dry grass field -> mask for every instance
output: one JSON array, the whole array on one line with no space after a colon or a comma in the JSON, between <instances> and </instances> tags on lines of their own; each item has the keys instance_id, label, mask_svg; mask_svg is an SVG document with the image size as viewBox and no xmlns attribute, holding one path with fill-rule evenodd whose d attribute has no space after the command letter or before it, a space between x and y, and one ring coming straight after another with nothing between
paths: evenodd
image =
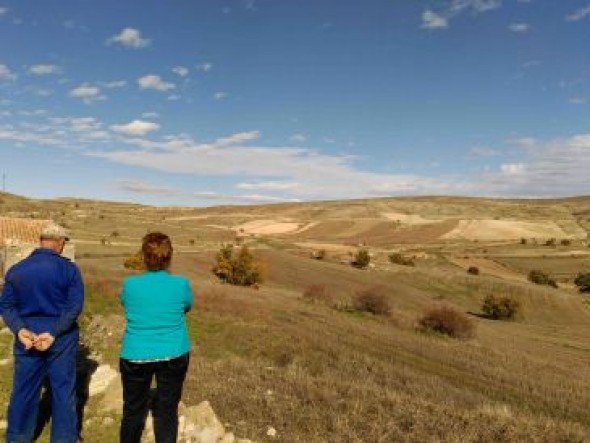
<instances>
[{"instance_id":1,"label":"dry grass field","mask_svg":"<svg viewBox=\"0 0 590 443\"><path fill-rule=\"evenodd\" d=\"M141 236L149 230L161 230L171 235L176 248L173 271L189 276L195 292L195 308L188 316L190 333L195 345L183 401L190 405L208 399L223 422L238 435L258 441L307 442L590 442L590 308L584 297L568 285L555 289L526 282L528 270L541 269L556 275L560 283L571 283L577 272L590 271L590 260L585 236L590 225L590 198L527 201L432 197L213 208L154 208L128 204L67 199L40 202L0 193L0 215L56 219L71 228L87 286L87 301L82 322L91 349L115 366L123 319L117 299L121 279L127 274L122 261L138 249ZM257 290L220 284L211 272L216 253L224 242L246 242L265 266L266 280ZM530 238L522 245L518 237L490 238L487 233L466 238L443 238L464 220L518 220L520 226L556 225L571 242L568 246L545 247L545 238ZM466 314L475 325L475 338L460 340L417 330L417 320L428 310L444 304ZM521 302L522 314L516 321L494 321L481 316L482 300L490 294L511 296ZM349 308L356 293L370 289L383 295L391 305L390 316L374 315ZM83 430L87 442L116 442L117 411L107 414L115 420L111 427L93 423ZM373 266L366 270L354 269L348 262L361 243L371 251ZM6 403L11 381L9 365L0 366L0 402ZM388 254L399 251L416 257L414 267L389 263ZM105 318L113 334L100 337L89 328L96 318ZM105 416L102 398L93 398L87 405L87 416ZM307 302L302 296L313 285L321 287L326 301ZM311 258L315 245L326 245L326 256L322 261ZM479 266L480 275L467 274L468 266ZM270 425L278 431L274 439L265 433ZM0 346L7 352L8 342L1 336ZM271 230L271 220L285 229ZM246 228L262 229L263 233L246 232ZM397 222L390 214L403 214Z\"/></svg>"}]
</instances>

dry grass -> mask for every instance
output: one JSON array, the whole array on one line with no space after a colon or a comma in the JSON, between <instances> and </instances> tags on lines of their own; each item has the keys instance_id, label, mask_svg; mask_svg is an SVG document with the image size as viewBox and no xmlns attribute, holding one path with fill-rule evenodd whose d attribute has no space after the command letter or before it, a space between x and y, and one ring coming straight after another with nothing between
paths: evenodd
<instances>
[{"instance_id":1,"label":"dry grass","mask_svg":"<svg viewBox=\"0 0 590 443\"><path fill-rule=\"evenodd\" d=\"M383 212L415 213L431 219L441 215L473 218L518 217L525 219L572 219L574 210L584 214L590 207L586 200L548 202L506 201L451 198L391 199L242 208L190 209L163 209L85 201L63 201L48 205L6 197L2 208L13 215L35 210L39 217L55 218L65 211L77 237L89 241L78 245L88 291L83 328L90 329L99 313L105 320L121 314L117 298L125 257L136 251L141 237L147 229L161 229L171 234L175 245L174 271L190 276L196 295L196 307L187 317L195 348L183 400L190 405L208 399L224 423L238 435L267 442L266 426L277 428L279 442L581 442L590 440L590 310L575 293L482 275L475 277L440 260L413 268L359 271L328 260L311 260L299 251L292 251L278 240L260 242L265 248L257 251L268 263L267 282L258 290L219 285L210 271L221 242L233 239L233 231L207 225L234 226L255 219L286 217L308 221L336 221L376 217ZM447 340L414 331L414 320L437 301L443 300L462 311L479 312L483 298L490 294L504 294L519 300L527 316L520 322L495 322L474 316L478 337L468 341ZM403 237L405 243L431 242L440 226L401 232L390 238L390 228L370 221L363 224L324 225L301 233L335 245L371 232L371 240L385 247ZM382 286L395 310L390 318L335 310L321 303L305 303L300 296L311 284L324 285L336 299L350 302L355 293L375 285ZM87 430L87 441L111 443L113 434L99 421ZM118 343L105 340L94 344L110 362L116 362ZM7 366L0 367L0 401L6 401L11 378ZM117 229L119 245L101 246L96 239ZM435 255L462 246L454 244L429 245ZM98 400L89 403L89 412L100 418ZM327 226L340 226L343 231L322 230ZM76 211L85 211L89 216L76 218ZM509 253L513 245L506 245L502 251Z\"/></svg>"}]
</instances>

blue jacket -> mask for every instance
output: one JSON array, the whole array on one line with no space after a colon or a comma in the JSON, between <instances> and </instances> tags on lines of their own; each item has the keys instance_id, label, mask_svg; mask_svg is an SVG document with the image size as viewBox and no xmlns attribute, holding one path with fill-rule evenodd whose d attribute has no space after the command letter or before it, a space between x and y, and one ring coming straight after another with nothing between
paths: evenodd
<instances>
[{"instance_id":1,"label":"blue jacket","mask_svg":"<svg viewBox=\"0 0 590 443\"><path fill-rule=\"evenodd\" d=\"M121 302L124 308L127 322L120 357L131 360L161 359L179 356L190 351L190 343L184 314L192 307L192 292L188 279L179 275L172 275L167 271L149 271L142 274L125 278L121 294Z\"/></svg>"},{"instance_id":2,"label":"blue jacket","mask_svg":"<svg viewBox=\"0 0 590 443\"><path fill-rule=\"evenodd\" d=\"M15 334L22 328L27 328L35 333L49 332L52 336L57 337L77 328L76 320L83 308L84 296L83 282L78 267L68 259L49 249L40 248L33 251L30 256L11 267L6 275L4 288L0 300L0 311L7 325Z\"/></svg>"}]
</instances>

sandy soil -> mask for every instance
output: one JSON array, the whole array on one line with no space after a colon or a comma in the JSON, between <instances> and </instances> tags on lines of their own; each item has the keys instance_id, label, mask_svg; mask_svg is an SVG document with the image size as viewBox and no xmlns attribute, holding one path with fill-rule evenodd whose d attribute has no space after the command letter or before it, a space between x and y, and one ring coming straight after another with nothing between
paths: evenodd
<instances>
[{"instance_id":1,"label":"sandy soil","mask_svg":"<svg viewBox=\"0 0 590 443\"><path fill-rule=\"evenodd\" d=\"M248 234L280 234L293 233L301 228L301 224L293 222L281 222L274 220L256 220L236 226L235 230Z\"/></svg>"},{"instance_id":2,"label":"sandy soil","mask_svg":"<svg viewBox=\"0 0 590 443\"><path fill-rule=\"evenodd\" d=\"M386 218L393 221L397 221L403 224L415 225L416 224L427 224L435 222L435 220L426 219L421 216L417 214L409 214L393 212L385 212L381 214Z\"/></svg>"},{"instance_id":3,"label":"sandy soil","mask_svg":"<svg viewBox=\"0 0 590 443\"><path fill-rule=\"evenodd\" d=\"M441 237L443 239L452 239L485 240L490 241L525 238L574 238L574 236L566 234L554 221L524 221L502 220L461 220L456 228Z\"/></svg>"}]
</instances>

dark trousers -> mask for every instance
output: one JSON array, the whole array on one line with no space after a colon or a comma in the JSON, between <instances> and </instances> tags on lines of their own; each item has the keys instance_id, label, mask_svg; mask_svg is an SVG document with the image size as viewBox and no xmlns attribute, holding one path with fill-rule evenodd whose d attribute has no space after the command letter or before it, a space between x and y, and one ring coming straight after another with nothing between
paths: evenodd
<instances>
[{"instance_id":1,"label":"dark trousers","mask_svg":"<svg viewBox=\"0 0 590 443\"><path fill-rule=\"evenodd\" d=\"M33 441L37 420L41 389L44 381L48 380L51 388L51 400L52 414L51 435L50 442L55 443L74 443L78 436L75 389L76 385L76 354L78 343L78 331L74 330L57 338L52 346L45 353L34 350L26 351L16 343L14 353L15 360L14 367L13 389L8 410L8 425L5 439L9 443L29 443Z\"/></svg>"},{"instance_id":2,"label":"dark trousers","mask_svg":"<svg viewBox=\"0 0 590 443\"><path fill-rule=\"evenodd\" d=\"M156 443L173 443L177 442L178 420L178 404L181 398L182 389L189 363L189 353L167 361L143 363L135 363L125 359L120 359L120 367L123 389L123 416L120 431L120 443L140 443L149 407L150 388L154 375L156 380L156 391L152 406Z\"/></svg>"}]
</instances>

